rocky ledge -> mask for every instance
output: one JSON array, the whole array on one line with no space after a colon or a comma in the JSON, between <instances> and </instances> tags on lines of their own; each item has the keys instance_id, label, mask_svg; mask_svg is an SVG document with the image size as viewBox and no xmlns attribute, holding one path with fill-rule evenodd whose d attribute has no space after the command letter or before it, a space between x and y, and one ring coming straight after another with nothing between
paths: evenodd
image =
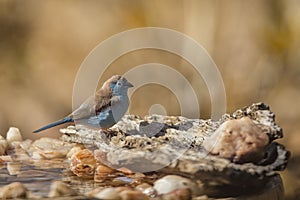
<instances>
[{"instance_id":1,"label":"rocky ledge","mask_svg":"<svg viewBox=\"0 0 300 200\"><path fill-rule=\"evenodd\" d=\"M80 169L87 170L89 175L97 175L98 165L88 170L81 161L86 160L87 165L94 165L101 162L100 171L105 168L125 173L124 170L131 173L158 174L166 177L179 176L190 182L182 181L183 185L189 184L193 188L197 187L191 195L195 196L203 194L216 197L235 196L248 193L252 194L264 189L271 182L278 178L277 171L284 170L287 164L290 154L284 146L274 141L283 137L282 130L275 122L275 115L270 110L268 106L262 103L258 103L238 110L232 114L224 114L218 121L197 119L189 119L181 117L153 115L142 118L134 115L124 116L121 121L107 131L94 130L81 126L70 126L61 130L62 135L61 139L66 142L83 144L91 153L95 160L81 158L87 155L87 151L82 155L73 156L71 165L72 171L81 175ZM157 183L155 185L165 185Z\"/></svg>"}]
</instances>

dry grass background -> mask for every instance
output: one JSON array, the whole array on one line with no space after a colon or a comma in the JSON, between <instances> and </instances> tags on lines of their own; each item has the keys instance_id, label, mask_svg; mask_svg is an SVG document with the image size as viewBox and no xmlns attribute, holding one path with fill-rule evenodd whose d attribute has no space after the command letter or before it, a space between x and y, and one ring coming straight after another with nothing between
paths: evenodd
<instances>
[{"instance_id":1,"label":"dry grass background","mask_svg":"<svg viewBox=\"0 0 300 200\"><path fill-rule=\"evenodd\" d=\"M260 101L267 103L276 114L278 124L284 129L285 139L281 140L292 152L292 158L288 170L282 173L284 181L287 199L295 199L300 197L300 174L299 167L300 150L299 146L300 140L299 130L300 108L300 0L264 0L244 1L240 0L222 1L200 1L158 0L146 1L142 0L90 1L20 1L0 0L0 9L0 133L4 135L10 125L19 127L26 138L35 138L47 135L58 137L57 128L34 136L31 131L49 122L59 119L71 111L72 101L72 88L78 68L84 59L95 46L112 35L133 28L151 26L170 28L187 34L205 47L219 68L225 83L227 99L227 112L231 112L238 108ZM208 118L210 111L210 99L204 83L193 72L188 64L171 54L150 50L141 52L133 52L117 60L104 75L102 81L114 73L122 73L138 64L149 62L164 63L177 69L186 76L198 92L201 110L201 117ZM139 90L133 97L130 112L143 115L148 113L149 105L155 102L170 105L169 101L174 98L166 89L148 86ZM178 105L174 103L174 107L168 107L168 114L178 114ZM157 95L149 95L154 89Z\"/></svg>"}]
</instances>

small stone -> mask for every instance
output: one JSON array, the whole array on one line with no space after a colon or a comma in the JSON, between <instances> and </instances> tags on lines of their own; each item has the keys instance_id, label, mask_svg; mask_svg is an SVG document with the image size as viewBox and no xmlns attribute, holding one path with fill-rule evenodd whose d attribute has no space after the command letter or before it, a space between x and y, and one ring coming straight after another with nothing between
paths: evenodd
<instances>
[{"instance_id":1,"label":"small stone","mask_svg":"<svg viewBox=\"0 0 300 200\"><path fill-rule=\"evenodd\" d=\"M54 181L51 185L49 195L48 193L48 197L52 198L55 197L62 197L71 196L75 196L78 194L66 184L61 181Z\"/></svg>"},{"instance_id":2,"label":"small stone","mask_svg":"<svg viewBox=\"0 0 300 200\"><path fill-rule=\"evenodd\" d=\"M265 146L269 143L269 139L268 135L263 132L249 117L244 117L240 119L229 120L223 123L213 134L204 141L203 145L206 150L211 154L220 156L220 157L229 159L234 162L239 163L251 162L255 163L259 161L263 158L265 151Z\"/></svg>"},{"instance_id":3,"label":"small stone","mask_svg":"<svg viewBox=\"0 0 300 200\"><path fill-rule=\"evenodd\" d=\"M115 187L115 190L119 193L126 190L132 190L132 188L124 186L120 186L122 187Z\"/></svg>"},{"instance_id":4,"label":"small stone","mask_svg":"<svg viewBox=\"0 0 300 200\"><path fill-rule=\"evenodd\" d=\"M139 191L140 191L144 194L150 197L155 197L157 194L156 190L149 184L147 183L143 183L139 185L134 188Z\"/></svg>"},{"instance_id":5,"label":"small stone","mask_svg":"<svg viewBox=\"0 0 300 200\"><path fill-rule=\"evenodd\" d=\"M10 175L16 175L20 173L21 167L22 165L19 163L8 162L7 165L7 169Z\"/></svg>"},{"instance_id":6,"label":"small stone","mask_svg":"<svg viewBox=\"0 0 300 200\"><path fill-rule=\"evenodd\" d=\"M30 147L32 143L32 140L28 139L25 140L20 143L20 146L22 149L27 151Z\"/></svg>"},{"instance_id":7,"label":"small stone","mask_svg":"<svg viewBox=\"0 0 300 200\"><path fill-rule=\"evenodd\" d=\"M8 146L8 143L3 136L0 135L0 156L5 154L6 150Z\"/></svg>"},{"instance_id":8,"label":"small stone","mask_svg":"<svg viewBox=\"0 0 300 200\"><path fill-rule=\"evenodd\" d=\"M48 159L61 158L65 158L67 154L74 145L70 143L64 142L58 139L43 137L33 142L29 149L28 148L28 152L32 157L34 159Z\"/></svg>"},{"instance_id":9,"label":"small stone","mask_svg":"<svg viewBox=\"0 0 300 200\"><path fill-rule=\"evenodd\" d=\"M134 179L127 177L121 176L123 177L117 177L112 180L111 183L113 186L120 186L132 183L134 182Z\"/></svg>"},{"instance_id":10,"label":"small stone","mask_svg":"<svg viewBox=\"0 0 300 200\"><path fill-rule=\"evenodd\" d=\"M0 158L2 161L0 162L12 162L13 160L11 156L7 155L5 156L0 156Z\"/></svg>"},{"instance_id":11,"label":"small stone","mask_svg":"<svg viewBox=\"0 0 300 200\"><path fill-rule=\"evenodd\" d=\"M93 154L90 150L86 149L85 149L76 153L71 157L71 161L70 168L73 173L80 177L91 178L95 175L94 174L96 166L96 161Z\"/></svg>"},{"instance_id":12,"label":"small stone","mask_svg":"<svg viewBox=\"0 0 300 200\"><path fill-rule=\"evenodd\" d=\"M32 153L31 158L35 160L39 160L46 159L46 158L41 152L35 151L33 152Z\"/></svg>"},{"instance_id":13,"label":"small stone","mask_svg":"<svg viewBox=\"0 0 300 200\"><path fill-rule=\"evenodd\" d=\"M198 187L196 183L192 182L191 180L180 176L174 175L167 175L162 178L157 180L154 184L154 188L157 192L159 194L166 194L178 189L183 189L187 188L191 190L193 195L198 195L202 193L203 193L203 188Z\"/></svg>"},{"instance_id":14,"label":"small stone","mask_svg":"<svg viewBox=\"0 0 300 200\"><path fill-rule=\"evenodd\" d=\"M122 200L145 200L149 199L146 195L139 191L135 190L125 190L119 193L119 194Z\"/></svg>"},{"instance_id":15,"label":"small stone","mask_svg":"<svg viewBox=\"0 0 300 200\"><path fill-rule=\"evenodd\" d=\"M18 141L22 141L22 139L23 141L22 136L18 128L12 127L10 127L7 133L6 138L6 139L8 143L9 147L13 147L11 146L13 142Z\"/></svg>"},{"instance_id":16,"label":"small stone","mask_svg":"<svg viewBox=\"0 0 300 200\"><path fill-rule=\"evenodd\" d=\"M114 173L115 171L115 170L105 165L99 164L96 169L96 173L99 174L104 174L102 173L107 174Z\"/></svg>"},{"instance_id":17,"label":"small stone","mask_svg":"<svg viewBox=\"0 0 300 200\"><path fill-rule=\"evenodd\" d=\"M93 197L97 194L99 193L104 189L106 188L103 187L100 187L96 188L92 190L85 193L84 195L88 197Z\"/></svg>"},{"instance_id":18,"label":"small stone","mask_svg":"<svg viewBox=\"0 0 300 200\"><path fill-rule=\"evenodd\" d=\"M111 200L112 199L117 200L121 200L121 199L120 195L119 195L117 190L114 188L106 188L100 191L101 192L95 193L93 194L92 197L100 199L108 200L107 199Z\"/></svg>"},{"instance_id":19,"label":"small stone","mask_svg":"<svg viewBox=\"0 0 300 200\"><path fill-rule=\"evenodd\" d=\"M130 169L123 167L119 168L117 170L125 174L133 174L133 170L132 172Z\"/></svg>"},{"instance_id":20,"label":"small stone","mask_svg":"<svg viewBox=\"0 0 300 200\"><path fill-rule=\"evenodd\" d=\"M135 172L137 173L133 174L133 177L136 178L144 178L147 176L144 174L139 172Z\"/></svg>"},{"instance_id":21,"label":"small stone","mask_svg":"<svg viewBox=\"0 0 300 200\"><path fill-rule=\"evenodd\" d=\"M22 141L12 141L9 146L9 148L14 149L18 149L19 148Z\"/></svg>"},{"instance_id":22,"label":"small stone","mask_svg":"<svg viewBox=\"0 0 300 200\"><path fill-rule=\"evenodd\" d=\"M95 182L102 182L108 178L112 178L116 176L116 174L114 175L115 172L117 172L113 169L107 166L100 164L96 167L94 179Z\"/></svg>"},{"instance_id":23,"label":"small stone","mask_svg":"<svg viewBox=\"0 0 300 200\"><path fill-rule=\"evenodd\" d=\"M19 182L15 182L0 188L0 198L4 199L19 198L26 198L26 194L27 190L23 184Z\"/></svg>"},{"instance_id":24,"label":"small stone","mask_svg":"<svg viewBox=\"0 0 300 200\"><path fill-rule=\"evenodd\" d=\"M71 158L73 154L74 154L82 150L83 148L80 146L76 146L74 147L68 152L66 157L69 158Z\"/></svg>"},{"instance_id":25,"label":"small stone","mask_svg":"<svg viewBox=\"0 0 300 200\"><path fill-rule=\"evenodd\" d=\"M192 197L191 190L187 188L182 188L184 189L178 189L174 190L171 192L167 194L162 195L162 200L188 200L192 199Z\"/></svg>"}]
</instances>

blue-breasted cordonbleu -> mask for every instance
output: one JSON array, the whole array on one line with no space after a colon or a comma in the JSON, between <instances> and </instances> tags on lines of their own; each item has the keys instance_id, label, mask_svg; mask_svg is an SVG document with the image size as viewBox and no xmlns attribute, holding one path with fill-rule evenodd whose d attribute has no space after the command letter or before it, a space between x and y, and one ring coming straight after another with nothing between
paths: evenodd
<instances>
[{"instance_id":1,"label":"blue-breasted cordonbleu","mask_svg":"<svg viewBox=\"0 0 300 200\"><path fill-rule=\"evenodd\" d=\"M36 133L64 123L73 122L90 126L97 128L105 129L111 127L121 119L126 112L128 108L129 104L129 99L127 93L129 88L133 86L127 79L119 75L114 75L104 83L102 87L94 95L90 96L87 100L82 103L79 108L78 108L66 117L58 121L54 122L39 129L33 132Z\"/></svg>"}]
</instances>

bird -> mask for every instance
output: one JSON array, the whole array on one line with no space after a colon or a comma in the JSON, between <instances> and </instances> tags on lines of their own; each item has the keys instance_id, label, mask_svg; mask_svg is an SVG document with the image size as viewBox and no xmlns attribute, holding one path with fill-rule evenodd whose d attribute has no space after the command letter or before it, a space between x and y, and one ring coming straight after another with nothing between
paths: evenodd
<instances>
[{"instance_id":1,"label":"bird","mask_svg":"<svg viewBox=\"0 0 300 200\"><path fill-rule=\"evenodd\" d=\"M50 128L63 124L72 122L80 124L89 126L93 128L98 128L106 130L118 122L124 115L127 111L129 106L128 89L134 86L125 78L119 75L114 75L106 81L104 83L100 89L93 95L88 98L75 110L70 114L64 118L60 120L56 121L34 131L32 133L37 133Z\"/></svg>"}]
</instances>

